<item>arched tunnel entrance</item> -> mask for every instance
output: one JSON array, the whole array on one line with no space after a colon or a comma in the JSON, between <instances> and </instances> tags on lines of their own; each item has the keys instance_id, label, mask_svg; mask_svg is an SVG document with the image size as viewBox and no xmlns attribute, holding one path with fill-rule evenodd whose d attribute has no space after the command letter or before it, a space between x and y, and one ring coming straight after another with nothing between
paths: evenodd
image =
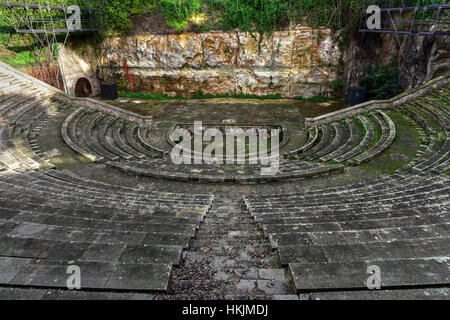
<instances>
[{"instance_id":1,"label":"arched tunnel entrance","mask_svg":"<svg viewBox=\"0 0 450 320\"><path fill-rule=\"evenodd\" d=\"M92 87L90 82L87 78L83 77L77 80L75 87L75 96L78 97L91 97L93 93Z\"/></svg>"}]
</instances>

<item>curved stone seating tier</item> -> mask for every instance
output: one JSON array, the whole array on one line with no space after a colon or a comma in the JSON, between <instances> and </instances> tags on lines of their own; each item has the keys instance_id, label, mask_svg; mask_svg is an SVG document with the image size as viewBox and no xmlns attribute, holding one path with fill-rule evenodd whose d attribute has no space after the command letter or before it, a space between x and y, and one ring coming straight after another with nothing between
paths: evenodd
<instances>
[{"instance_id":1,"label":"curved stone seating tier","mask_svg":"<svg viewBox=\"0 0 450 320\"><path fill-rule=\"evenodd\" d=\"M249 195L244 197L248 210L259 224L272 246L279 254L281 263L287 266L298 292L325 289L364 289L366 277L364 272L369 265L382 266L389 276L385 285L399 286L430 285L448 285L450 281L448 257L450 253L450 207L448 179L430 175L423 174L419 176L407 175L397 175L393 177L383 177L370 182L344 187L290 194L272 195ZM417 277L407 277L409 270L415 270Z\"/></svg>"},{"instance_id":2,"label":"curved stone seating tier","mask_svg":"<svg viewBox=\"0 0 450 320\"><path fill-rule=\"evenodd\" d=\"M375 157L380 154L390 146L394 140L396 135L396 128L394 122L382 111L378 110L374 115L374 117L381 128L382 132L382 135L380 139L374 147L370 149L356 157L351 160L351 163L359 165Z\"/></svg>"},{"instance_id":3,"label":"curved stone seating tier","mask_svg":"<svg viewBox=\"0 0 450 320\"><path fill-rule=\"evenodd\" d=\"M270 168L259 165L188 165L176 165L171 162L171 159L158 159L139 162L135 162L131 161L122 163L118 162L106 162L111 167L129 174L139 175L168 180L185 181L193 181L215 183L248 183L278 181L294 179L301 179L338 172L344 169L344 165L324 165L305 162L284 160L280 162L279 169L276 174L261 174Z\"/></svg>"},{"instance_id":4,"label":"curved stone seating tier","mask_svg":"<svg viewBox=\"0 0 450 320\"><path fill-rule=\"evenodd\" d=\"M443 103L439 100L442 99L449 99L448 96L445 98L441 96L427 96L425 97L420 98L417 100L420 104L420 102L427 103L439 109L446 114L447 117L450 117L450 105L446 103Z\"/></svg>"},{"instance_id":5,"label":"curved stone seating tier","mask_svg":"<svg viewBox=\"0 0 450 320\"><path fill-rule=\"evenodd\" d=\"M97 135L94 131L94 127L103 115L100 112L94 111L88 113L81 119L81 123L84 123L83 127L80 129L82 138L93 153L98 155L101 158L112 160L118 160L119 156L111 153L103 146L99 140Z\"/></svg>"},{"instance_id":6,"label":"curved stone seating tier","mask_svg":"<svg viewBox=\"0 0 450 320\"><path fill-rule=\"evenodd\" d=\"M345 133L342 139L341 138L341 143L340 147L336 148L325 156L324 156L319 159L323 162L329 161L344 154L349 151L355 147L357 142L358 142L357 138L359 134L358 130L354 122L350 119L344 119L345 125L343 128Z\"/></svg>"},{"instance_id":7,"label":"curved stone seating tier","mask_svg":"<svg viewBox=\"0 0 450 320\"><path fill-rule=\"evenodd\" d=\"M297 158L302 159L306 159L310 157L311 156L313 156L328 145L331 139L333 139L333 132L331 128L327 125L321 125L319 128L320 135L320 139L316 145L308 150L308 151L303 152L297 156Z\"/></svg>"},{"instance_id":8,"label":"curved stone seating tier","mask_svg":"<svg viewBox=\"0 0 450 320\"><path fill-rule=\"evenodd\" d=\"M434 102L434 104L429 104L427 99L420 98L404 106L400 111L412 119L424 130L426 137L425 141L426 145L426 150L416 159L400 170L404 172L411 170L418 172L429 169L438 174L445 173L448 169L448 162L450 147L450 139L449 122L447 114L442 111L442 106Z\"/></svg>"},{"instance_id":9,"label":"curved stone seating tier","mask_svg":"<svg viewBox=\"0 0 450 320\"><path fill-rule=\"evenodd\" d=\"M328 154L332 151L338 148L341 143L343 139L343 130L340 123L332 123L333 131L330 138L328 145L314 153L313 155L308 156L308 159L314 160L324 156Z\"/></svg>"},{"instance_id":10,"label":"curved stone seating tier","mask_svg":"<svg viewBox=\"0 0 450 320\"><path fill-rule=\"evenodd\" d=\"M364 129L365 135L354 148L349 150L345 153L340 155L333 160L339 163L350 159L358 155L365 150L369 146L371 142L374 137L374 131L373 127L367 118L364 116L359 115L355 121L359 121Z\"/></svg>"},{"instance_id":11,"label":"curved stone seating tier","mask_svg":"<svg viewBox=\"0 0 450 320\"><path fill-rule=\"evenodd\" d=\"M77 109L66 118L61 129L63 137L67 144L75 151L86 158L92 161L116 161L120 159L130 160L135 158L153 157L159 152L151 148L144 137L147 133L147 128L143 126L120 119L105 115L97 111L90 111L84 108Z\"/></svg>"},{"instance_id":12,"label":"curved stone seating tier","mask_svg":"<svg viewBox=\"0 0 450 320\"><path fill-rule=\"evenodd\" d=\"M107 116L103 118L103 122L100 127L98 131L98 138L101 143L105 148L107 150L112 154L116 154L121 158L127 160L131 160L134 156L127 153L123 150L115 143L112 134L112 124L115 120L112 116Z\"/></svg>"},{"instance_id":13,"label":"curved stone seating tier","mask_svg":"<svg viewBox=\"0 0 450 320\"><path fill-rule=\"evenodd\" d=\"M433 166L432 172L439 174L446 173L448 176L450 169L450 156L447 152L447 154L444 161L436 166L434 168Z\"/></svg>"},{"instance_id":14,"label":"curved stone seating tier","mask_svg":"<svg viewBox=\"0 0 450 320\"><path fill-rule=\"evenodd\" d=\"M171 264L141 264L119 263L88 261L77 261L77 265L83 272L84 281L83 288L94 290L103 290L130 291L130 286L135 291L148 291L148 288L154 288L154 291L161 291L165 292L170 285L172 270ZM68 265L67 261L62 260L44 259L37 259L13 257L0 257L0 265L4 269L10 270L9 277L3 278L3 284L10 286L26 288L40 288L67 289L67 271ZM58 296L61 296L58 291Z\"/></svg>"},{"instance_id":15,"label":"curved stone seating tier","mask_svg":"<svg viewBox=\"0 0 450 320\"><path fill-rule=\"evenodd\" d=\"M126 201L133 203L117 204L121 207L124 206L128 207L149 205L149 203L154 206L172 206L181 205L188 209L191 208L197 210L199 214L203 212L196 206L200 207L210 205L211 197L207 196L192 196L185 200L185 194L175 195L163 193L146 193L138 196L136 193L126 193L118 195L117 193L106 191L98 188L81 186L56 179L51 176L37 172L29 172L21 174L19 179L11 172L6 172L1 175L2 179L1 183L10 183L13 189L20 186L25 188L29 182L33 185L39 185L40 191L44 191L57 194L59 189L61 195L76 193L80 194L74 197L78 198L80 197L89 200L92 198L104 199L106 198L110 201L129 199Z\"/></svg>"},{"instance_id":16,"label":"curved stone seating tier","mask_svg":"<svg viewBox=\"0 0 450 320\"><path fill-rule=\"evenodd\" d=\"M65 272L69 261L79 266L88 268L84 271L91 275L83 280L83 287L100 290L109 289L156 291L167 291L170 287L172 266L180 264L183 250L189 248L191 240L213 201L213 197L208 195L189 195L143 190L141 191L88 180L68 172L46 171L30 171L19 173L9 170L3 170L0 174L0 265L2 269L14 270L14 277L0 279L2 285L23 285L24 287L38 285L43 287L64 288L65 284L51 281L46 277L54 277L60 272ZM49 274L37 273L47 262L49 266ZM24 283L23 277L33 279ZM131 283L125 279L135 279ZM88 269L95 266L101 269ZM98 280L104 278L103 282Z\"/></svg>"},{"instance_id":17,"label":"curved stone seating tier","mask_svg":"<svg viewBox=\"0 0 450 320\"><path fill-rule=\"evenodd\" d=\"M161 156L168 155L172 148L166 140L165 133L158 130L155 132L157 130L151 129L145 125L141 124L138 129L138 137L142 144L149 150ZM166 146L165 150L160 144Z\"/></svg>"},{"instance_id":18,"label":"curved stone seating tier","mask_svg":"<svg viewBox=\"0 0 450 320\"><path fill-rule=\"evenodd\" d=\"M11 133L9 128L0 127L0 161L7 167L11 169L17 170L21 170L38 169L41 165L36 161L22 152L21 150L16 147L11 138Z\"/></svg>"},{"instance_id":19,"label":"curved stone seating tier","mask_svg":"<svg viewBox=\"0 0 450 320\"><path fill-rule=\"evenodd\" d=\"M446 113L441 110L433 105L430 104L426 102L422 102L414 101L412 104L432 115L440 125L444 131L449 131L450 129L450 122Z\"/></svg>"},{"instance_id":20,"label":"curved stone seating tier","mask_svg":"<svg viewBox=\"0 0 450 320\"><path fill-rule=\"evenodd\" d=\"M305 146L301 148L296 152L297 158L311 160L319 160L322 162L332 161L336 163L340 163L345 162L352 165L357 165L370 160L379 155L391 145L395 138L396 134L395 123L383 112L378 110L372 114L375 124L380 128L382 135L379 140L375 142L375 129L366 115L358 115L354 117L342 120L344 122L333 122L329 125L325 124L318 127L319 134L313 138L309 139ZM358 123L361 129L355 124ZM368 149L372 144L372 148Z\"/></svg>"},{"instance_id":21,"label":"curved stone seating tier","mask_svg":"<svg viewBox=\"0 0 450 320\"><path fill-rule=\"evenodd\" d=\"M38 141L47 149L47 143L39 135L50 119L49 128L60 122L62 138L72 150L91 161L103 163L87 165L93 169L106 166L126 173L168 180L217 183L263 183L325 175L344 170L344 164L358 164L369 161L391 146L396 136L395 120L399 115L379 110L365 112L308 128L308 139L304 145L287 154L288 159L281 160L278 173L273 175L260 165L175 165L167 155L170 148L163 127L145 125L116 117L119 113L68 105L51 98L56 93L44 85L17 73L0 63L0 271L0 297L25 289L27 294L40 296L42 290L66 291L67 267L72 263L82 269L84 295L101 291L108 296L156 291L167 293L171 286L173 266L181 265L184 250L196 250L209 240L211 229L203 224L215 217L204 220L213 205L214 196L206 194L190 194L124 187L90 179L66 170L51 170L43 158L51 157L41 152ZM293 182L295 192L284 194L252 194L244 196L246 208L257 224L251 227L259 234L252 234L246 241L263 235L278 254L280 263L287 267L297 292L357 290L366 290L367 265L377 265L382 269L383 288L449 287L450 281L450 205L448 180L450 139L448 87L435 89L396 108L423 142L415 160L395 174L355 184L315 190ZM214 210L229 210L229 202L219 202ZM60 108L66 109L67 117L63 120L55 116Z\"/></svg>"},{"instance_id":22,"label":"curved stone seating tier","mask_svg":"<svg viewBox=\"0 0 450 320\"><path fill-rule=\"evenodd\" d=\"M135 158L142 159L146 156L138 151L137 149L133 149L127 142L126 136L122 134L122 130L123 130L125 125L125 121L121 119L119 119L115 121L111 127L113 142L122 150L127 154L132 156L133 157L129 159Z\"/></svg>"},{"instance_id":23,"label":"curved stone seating tier","mask_svg":"<svg viewBox=\"0 0 450 320\"><path fill-rule=\"evenodd\" d=\"M61 129L61 133L66 144L72 149L84 157L92 161L99 161L103 159L86 150L86 147L82 146L81 142L77 139L76 128L77 124L80 120L88 111L84 108L80 108L66 118L62 125Z\"/></svg>"},{"instance_id":24,"label":"curved stone seating tier","mask_svg":"<svg viewBox=\"0 0 450 320\"><path fill-rule=\"evenodd\" d=\"M307 151L315 145L320 137L318 127L314 126L312 129L308 129L308 139L307 143L303 146L284 155L288 157L295 156L303 152Z\"/></svg>"},{"instance_id":25,"label":"curved stone seating tier","mask_svg":"<svg viewBox=\"0 0 450 320\"><path fill-rule=\"evenodd\" d=\"M426 139L422 141L427 143L425 151L416 159L401 169L404 173L405 172L414 168L417 171L423 170L419 168L427 168L433 165L434 161L432 159L439 151L438 139L441 135L439 127L427 118L427 114L425 114L419 110L412 106L407 106L401 109L403 113L417 123L424 131L426 135Z\"/></svg>"},{"instance_id":26,"label":"curved stone seating tier","mask_svg":"<svg viewBox=\"0 0 450 320\"><path fill-rule=\"evenodd\" d=\"M367 194L376 195L383 195L388 188L391 193L396 192L399 190L407 190L413 185L421 186L416 176L412 175L397 175L395 176L388 176L391 178L380 178L371 181L345 187L341 187L332 189L325 189L321 192L320 190L303 192L302 194L296 193L289 193L282 195L270 196L265 196L264 201L280 203L284 201L291 202L293 201L310 202L315 198L319 202L324 200L322 199L329 199L329 201L337 202L350 196L356 199L367 196ZM423 182L433 182L437 179L431 175L421 174ZM445 180L439 180L434 183L444 184Z\"/></svg>"},{"instance_id":27,"label":"curved stone seating tier","mask_svg":"<svg viewBox=\"0 0 450 320\"><path fill-rule=\"evenodd\" d=\"M129 188L121 186L109 184L103 182L91 180L81 177L69 171L48 170L44 173L50 177L64 181L65 184L74 185L91 190L96 190L100 189L104 192L113 194L118 193L122 195L127 195L134 196L138 195L146 197L153 196L161 197L161 192L157 191L152 191L145 189L141 190L133 188ZM171 199L182 200L188 203L191 202L211 205L214 197L210 195L202 194L196 194L195 196L183 194L164 192L162 194L164 199L169 200Z\"/></svg>"},{"instance_id":28,"label":"curved stone seating tier","mask_svg":"<svg viewBox=\"0 0 450 320\"><path fill-rule=\"evenodd\" d=\"M134 123L126 123L126 129L123 130L125 130L126 140L130 146L136 150L140 155L140 159L147 157L154 157L155 153L142 146L138 137L138 127L140 126Z\"/></svg>"}]
</instances>

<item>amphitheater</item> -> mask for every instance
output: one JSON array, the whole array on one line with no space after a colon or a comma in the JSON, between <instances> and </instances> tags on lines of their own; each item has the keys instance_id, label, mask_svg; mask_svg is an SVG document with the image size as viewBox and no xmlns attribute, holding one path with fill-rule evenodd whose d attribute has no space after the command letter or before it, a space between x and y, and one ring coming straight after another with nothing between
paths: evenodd
<instances>
[{"instance_id":1,"label":"amphitheater","mask_svg":"<svg viewBox=\"0 0 450 320\"><path fill-rule=\"evenodd\" d=\"M309 114L275 101L266 109L262 103L217 101L168 103L150 115L141 115L121 106L134 103L122 100L109 104L92 99L72 97L0 62L0 298L55 299L344 299L429 298L448 299L450 295L450 227L449 210L450 136L450 73L387 101L377 101L331 112L324 109L316 114ZM260 165L174 165L168 155L172 147L167 137L174 125L196 121L221 124L225 118L229 123L259 125L280 125L285 133L280 149L282 156L279 173L273 176L259 175ZM81 290L67 290L67 267L77 265L81 271ZM381 290L368 290L367 266L377 265L381 271Z\"/></svg>"}]
</instances>

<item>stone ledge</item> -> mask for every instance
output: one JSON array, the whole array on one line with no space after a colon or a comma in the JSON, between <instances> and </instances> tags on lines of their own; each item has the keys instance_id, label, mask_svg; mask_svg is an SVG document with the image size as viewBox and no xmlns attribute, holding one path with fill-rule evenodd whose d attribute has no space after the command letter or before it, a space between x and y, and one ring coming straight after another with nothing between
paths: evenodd
<instances>
[{"instance_id":1,"label":"stone ledge","mask_svg":"<svg viewBox=\"0 0 450 320\"><path fill-rule=\"evenodd\" d=\"M305 118L305 126L315 126L321 124L343 119L343 118L353 116L363 112L365 112L377 109L385 109L397 107L433 90L442 86L450 83L450 73L447 73L446 75L436 78L417 88L410 90L388 100L372 100L334 112L313 118Z\"/></svg>"},{"instance_id":2,"label":"stone ledge","mask_svg":"<svg viewBox=\"0 0 450 320\"><path fill-rule=\"evenodd\" d=\"M14 74L14 77L21 78L41 88L54 94L50 97L67 104L74 104L92 109L101 111L108 114L131 121L144 124L151 126L152 124L152 117L145 117L140 115L117 107L91 98L80 98L71 96L60 90L50 85L16 69L0 61L0 67Z\"/></svg>"}]
</instances>

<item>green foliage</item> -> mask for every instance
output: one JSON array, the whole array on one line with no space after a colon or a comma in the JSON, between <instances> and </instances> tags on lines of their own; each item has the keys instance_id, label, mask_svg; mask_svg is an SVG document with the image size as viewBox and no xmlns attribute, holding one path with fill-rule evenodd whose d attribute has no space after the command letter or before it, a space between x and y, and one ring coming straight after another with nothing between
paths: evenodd
<instances>
[{"instance_id":1,"label":"green foliage","mask_svg":"<svg viewBox=\"0 0 450 320\"><path fill-rule=\"evenodd\" d=\"M156 7L164 14L168 25L179 31L186 27L189 21L194 15L202 13L209 17L214 17L213 21L198 26L197 30L209 30L213 28L225 30L232 30L237 29L252 33L271 34L274 29L285 27L291 23L305 22L314 27L330 27L334 29L344 29L348 30L357 24L360 16L358 11L366 3L361 0L224 0L112 0L106 2L110 26L114 29L120 31L126 31L130 26L130 17L146 13L153 14Z\"/></svg>"},{"instance_id":2,"label":"green foliage","mask_svg":"<svg viewBox=\"0 0 450 320\"><path fill-rule=\"evenodd\" d=\"M229 94L221 94L211 95L205 94L201 91L200 91L192 97L192 99L205 99L224 98L247 99L280 99L283 97L279 94L273 94L263 95L259 96L254 94L238 94L236 93L231 95ZM172 100L186 100L191 98L186 97L180 96L171 97L166 94L150 94L138 92L128 92L124 93L120 93L119 96L124 98L147 99Z\"/></svg>"},{"instance_id":3,"label":"green foliage","mask_svg":"<svg viewBox=\"0 0 450 320\"><path fill-rule=\"evenodd\" d=\"M170 100L183 100L187 99L187 98L179 96L172 97L167 95L168 94L150 94L138 92L126 92L124 93L120 93L119 96L125 98L146 99Z\"/></svg>"},{"instance_id":4,"label":"green foliage","mask_svg":"<svg viewBox=\"0 0 450 320\"><path fill-rule=\"evenodd\" d=\"M227 30L238 29L245 31L252 32L256 31L262 34L265 33L271 33L277 26L278 22L284 14L285 15L289 7L288 1L278 0L203 0L211 10L222 13L221 19L223 29Z\"/></svg>"},{"instance_id":5,"label":"green foliage","mask_svg":"<svg viewBox=\"0 0 450 320\"><path fill-rule=\"evenodd\" d=\"M314 96L307 98L301 97L303 96L298 96L294 97L295 100L310 101L322 102L329 101L330 99L329 97L318 95L319 96Z\"/></svg>"},{"instance_id":6,"label":"green foliage","mask_svg":"<svg viewBox=\"0 0 450 320\"><path fill-rule=\"evenodd\" d=\"M450 105L450 100L446 98L442 97L441 96L440 101L449 105Z\"/></svg>"},{"instance_id":7,"label":"green foliage","mask_svg":"<svg viewBox=\"0 0 450 320\"><path fill-rule=\"evenodd\" d=\"M393 60L390 64L386 65L382 65L378 67L373 66L369 72L364 75L361 82L361 86L366 88L366 96L368 100L379 100L388 99L400 94L403 90L399 87L398 80L398 68L396 62Z\"/></svg>"},{"instance_id":8,"label":"green foliage","mask_svg":"<svg viewBox=\"0 0 450 320\"><path fill-rule=\"evenodd\" d=\"M166 16L168 25L174 27L178 31L186 27L188 21L195 13L199 12L202 7L201 0L159 0L158 7L165 16Z\"/></svg>"},{"instance_id":9,"label":"green foliage","mask_svg":"<svg viewBox=\"0 0 450 320\"><path fill-rule=\"evenodd\" d=\"M221 98L225 98L246 99L280 99L282 98L281 94L273 94L261 95L237 93L231 94L223 94L209 95L205 94L200 90L198 93L193 96L193 99L204 99Z\"/></svg>"},{"instance_id":10,"label":"green foliage","mask_svg":"<svg viewBox=\"0 0 450 320\"><path fill-rule=\"evenodd\" d=\"M145 12L151 14L156 7L156 0L109 0L105 1L107 13L108 23L109 27L115 31L124 32L128 31L131 25L131 21L130 19L134 16L138 16Z\"/></svg>"},{"instance_id":11,"label":"green foliage","mask_svg":"<svg viewBox=\"0 0 450 320\"><path fill-rule=\"evenodd\" d=\"M4 18L4 13L0 12L0 49L2 50L2 54L0 58L2 61L16 68L20 69L31 65L37 61L34 53L31 48L33 43L29 36L23 35L19 35L14 32L13 28L9 26L6 22Z\"/></svg>"},{"instance_id":12,"label":"green foliage","mask_svg":"<svg viewBox=\"0 0 450 320\"><path fill-rule=\"evenodd\" d=\"M290 1L291 4L290 9L290 18L294 21L302 21L305 19L312 27L319 27L328 26L337 29L345 28L345 27L358 22L360 15L358 14L361 7L368 4L364 1L358 0L305 0L295 1Z\"/></svg>"},{"instance_id":13,"label":"green foliage","mask_svg":"<svg viewBox=\"0 0 450 320\"><path fill-rule=\"evenodd\" d=\"M179 31L186 27L187 23L195 14L202 13L209 17L214 17L213 21L198 26L200 30L218 27L227 30L239 29L243 31L265 33L269 34L275 29L286 26L292 23L306 22L314 27L328 26L337 29L347 29L358 21L360 15L358 11L365 2L361 0L109 0L105 2L109 27L120 33L126 33L131 25L131 18L145 13L150 15L155 13L155 9L159 9L166 18L167 24ZM77 4L83 7L83 3L93 5L89 0L67 0L64 5ZM61 5L61 0L34 0L44 5ZM58 10L53 10L54 19L64 18ZM8 9L0 7L0 13L6 13ZM425 0L410 0L416 4ZM24 9L17 9L17 12L23 11L23 15L27 14ZM40 13L36 10L33 14L38 17ZM21 4L22 0L12 0Z\"/></svg>"},{"instance_id":14,"label":"green foliage","mask_svg":"<svg viewBox=\"0 0 450 320\"><path fill-rule=\"evenodd\" d=\"M127 90L128 85L129 81L125 78L120 78L118 79L117 80L117 87L119 92L123 92Z\"/></svg>"},{"instance_id":15,"label":"green foliage","mask_svg":"<svg viewBox=\"0 0 450 320\"><path fill-rule=\"evenodd\" d=\"M343 89L345 85L342 81L336 80L331 83L331 88L336 91L339 90Z\"/></svg>"}]
</instances>

